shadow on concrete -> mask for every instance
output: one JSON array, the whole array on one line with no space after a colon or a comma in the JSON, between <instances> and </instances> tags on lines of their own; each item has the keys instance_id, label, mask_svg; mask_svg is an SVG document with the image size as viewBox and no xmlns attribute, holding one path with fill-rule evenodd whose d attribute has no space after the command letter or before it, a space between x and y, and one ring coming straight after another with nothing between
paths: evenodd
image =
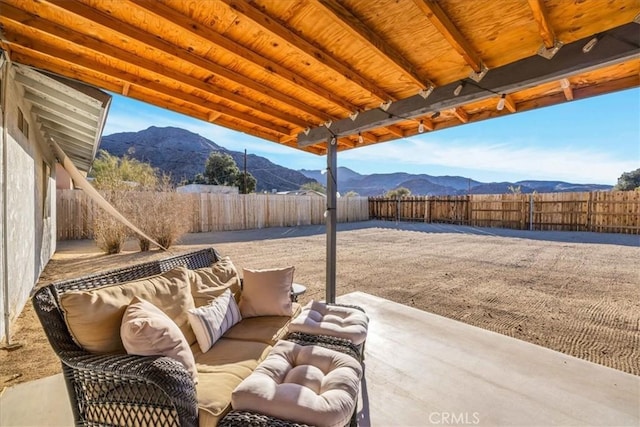
<instances>
[{"instance_id":1,"label":"shadow on concrete","mask_svg":"<svg viewBox=\"0 0 640 427\"><path fill-rule=\"evenodd\" d=\"M428 233L460 234L516 238L544 241L571 243L607 244L640 247L640 236L624 234L571 231L540 231L518 230L495 228L484 228L447 224L411 222L400 222L374 220L350 223L340 223L337 228L338 232L377 228ZM189 234L183 237L181 244L192 245L218 243L253 241L325 235L325 225L310 225L308 226L266 228L262 229Z\"/></svg>"}]
</instances>

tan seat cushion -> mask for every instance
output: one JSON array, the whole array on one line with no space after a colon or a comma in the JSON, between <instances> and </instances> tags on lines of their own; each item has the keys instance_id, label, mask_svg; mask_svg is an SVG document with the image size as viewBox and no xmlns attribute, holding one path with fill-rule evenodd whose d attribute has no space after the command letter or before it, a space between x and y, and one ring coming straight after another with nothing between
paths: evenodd
<instances>
[{"instance_id":1,"label":"tan seat cushion","mask_svg":"<svg viewBox=\"0 0 640 427\"><path fill-rule=\"evenodd\" d=\"M243 269L243 288L239 306L243 318L262 316L292 316L292 305L290 296L294 272L294 267L288 267L286 268L279 268L259 270L247 269Z\"/></svg>"},{"instance_id":2,"label":"tan seat cushion","mask_svg":"<svg viewBox=\"0 0 640 427\"><path fill-rule=\"evenodd\" d=\"M347 424L356 406L362 370L361 365L352 357L332 350L317 346L303 346L287 341L279 341L263 363L232 392L232 405L235 410L255 412L300 423L318 426L341 427Z\"/></svg>"},{"instance_id":3,"label":"tan seat cushion","mask_svg":"<svg viewBox=\"0 0 640 427\"><path fill-rule=\"evenodd\" d=\"M126 308L121 325L121 337L125 348L128 354L147 356L159 355L169 357L181 363L191 375L195 382L197 382L197 375L196 366L193 354L183 334L173 320L152 304L135 296L130 305Z\"/></svg>"},{"instance_id":4,"label":"tan seat cushion","mask_svg":"<svg viewBox=\"0 0 640 427\"><path fill-rule=\"evenodd\" d=\"M257 317L245 318L240 322L228 330L223 336L230 339L261 342L272 345L286 336L288 332L288 326L292 318L289 316L261 316ZM301 311L301 306L297 303L292 303L293 317L297 316Z\"/></svg>"},{"instance_id":5,"label":"tan seat cushion","mask_svg":"<svg viewBox=\"0 0 640 427\"><path fill-rule=\"evenodd\" d=\"M189 270L189 278L191 282L192 293L196 307L200 307L209 304L212 300L221 295L226 289L230 289L237 303L240 301L241 283L240 277L234 265L229 257L224 257L209 267L193 270Z\"/></svg>"},{"instance_id":6,"label":"tan seat cushion","mask_svg":"<svg viewBox=\"0 0 640 427\"><path fill-rule=\"evenodd\" d=\"M187 311L195 306L190 290L187 268L179 267L163 274L135 281L95 289L88 291L72 291L61 295L60 303L68 327L72 336L78 345L91 352L102 353L125 353L120 334L120 328L124 312L135 295L149 302L160 309L177 324L190 346L197 341L188 321Z\"/></svg>"},{"instance_id":7,"label":"tan seat cushion","mask_svg":"<svg viewBox=\"0 0 640 427\"><path fill-rule=\"evenodd\" d=\"M231 393L267 356L272 347L263 343L232 340L220 338L208 352L204 353L200 352L197 344L192 347L197 366L199 380L196 387L198 400L200 426L214 426L231 408Z\"/></svg>"},{"instance_id":8,"label":"tan seat cushion","mask_svg":"<svg viewBox=\"0 0 640 427\"><path fill-rule=\"evenodd\" d=\"M327 335L335 337L347 339L357 345L362 344L366 339L368 328L368 318L365 313L357 309L346 307L327 305L321 302L312 301L303 308L301 314L292 320L289 326L289 331L320 335Z\"/></svg>"}]
</instances>

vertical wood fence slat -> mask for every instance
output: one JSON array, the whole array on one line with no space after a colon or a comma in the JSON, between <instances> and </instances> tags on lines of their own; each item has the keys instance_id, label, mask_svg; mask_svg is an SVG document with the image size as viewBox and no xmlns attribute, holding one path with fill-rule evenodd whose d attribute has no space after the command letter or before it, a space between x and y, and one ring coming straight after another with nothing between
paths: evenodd
<instances>
[{"instance_id":1,"label":"vertical wood fence slat","mask_svg":"<svg viewBox=\"0 0 640 427\"><path fill-rule=\"evenodd\" d=\"M522 194L409 197L398 199L394 198L374 197L369 199L369 218L395 221L406 221L439 222L474 226L537 230L578 231L586 231L640 234L640 192L636 191L614 192Z\"/></svg>"},{"instance_id":2,"label":"vertical wood fence slat","mask_svg":"<svg viewBox=\"0 0 640 427\"><path fill-rule=\"evenodd\" d=\"M325 224L326 198L311 196L293 196L265 194L236 195L201 193L199 194L178 194L179 198L192 207L191 212L189 232L210 232L274 227ZM57 240L66 240L92 238L93 213L98 207L80 190L57 190ZM337 213L339 222L365 221L369 219L369 199L365 197L348 197L338 199Z\"/></svg>"}]
</instances>

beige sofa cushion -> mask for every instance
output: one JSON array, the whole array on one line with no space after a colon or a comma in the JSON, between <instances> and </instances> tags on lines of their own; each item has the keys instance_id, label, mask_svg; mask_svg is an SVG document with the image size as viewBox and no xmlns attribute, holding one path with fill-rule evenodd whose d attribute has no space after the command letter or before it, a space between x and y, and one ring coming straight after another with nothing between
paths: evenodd
<instances>
[{"instance_id":1,"label":"beige sofa cushion","mask_svg":"<svg viewBox=\"0 0 640 427\"><path fill-rule=\"evenodd\" d=\"M282 268L260 270L246 269L243 270L243 288L239 306L243 318L262 316L292 316L292 308L290 294L293 281L294 267L288 267Z\"/></svg>"},{"instance_id":2,"label":"beige sofa cushion","mask_svg":"<svg viewBox=\"0 0 640 427\"><path fill-rule=\"evenodd\" d=\"M197 382L197 374L195 360L184 335L173 320L152 304L135 296L124 312L121 327L121 336L124 347L128 354L147 356L159 355L169 357L181 363L191 375L195 382Z\"/></svg>"},{"instance_id":3,"label":"beige sofa cushion","mask_svg":"<svg viewBox=\"0 0 640 427\"><path fill-rule=\"evenodd\" d=\"M291 322L289 326L289 331L321 335L327 335L347 339L357 345L361 344L366 340L368 328L368 318L365 313L355 308L331 305L316 301L312 301L302 309L302 313Z\"/></svg>"},{"instance_id":4,"label":"beige sofa cushion","mask_svg":"<svg viewBox=\"0 0 640 427\"><path fill-rule=\"evenodd\" d=\"M234 410L255 412L300 423L314 425L320 427L341 427L347 425L356 405L362 371L361 365L352 357L336 351L317 346L303 346L287 341L279 341L263 363L232 392L232 405Z\"/></svg>"},{"instance_id":5,"label":"beige sofa cushion","mask_svg":"<svg viewBox=\"0 0 640 427\"><path fill-rule=\"evenodd\" d=\"M198 372L199 381L196 387L198 400L200 426L214 426L225 415L231 410L231 394L244 378L248 377L267 356L272 347L263 343L231 340L221 337L208 352L202 353L197 345L192 346Z\"/></svg>"},{"instance_id":6,"label":"beige sofa cushion","mask_svg":"<svg viewBox=\"0 0 640 427\"><path fill-rule=\"evenodd\" d=\"M292 318L301 313L301 306L297 303L292 303L293 316L265 316L246 318L228 330L223 336L225 338L248 341L255 341L273 345L278 341L284 338L288 332L288 327Z\"/></svg>"},{"instance_id":7,"label":"beige sofa cushion","mask_svg":"<svg viewBox=\"0 0 640 427\"><path fill-rule=\"evenodd\" d=\"M234 265L229 257L224 257L209 267L193 270L189 270L189 278L191 282L192 292L195 306L198 307L206 305L211 301L222 294L226 289L230 289L236 300L236 302L240 302L241 282L240 277Z\"/></svg>"},{"instance_id":8,"label":"beige sofa cushion","mask_svg":"<svg viewBox=\"0 0 640 427\"><path fill-rule=\"evenodd\" d=\"M63 311L65 320L72 336L79 345L90 352L103 353L125 353L120 334L120 327L125 310L135 295L156 306L177 324L190 346L196 342L196 337L188 322L187 311L194 307L188 276L188 270L182 266L163 274L117 285L108 286L87 291L74 291L63 294L60 299L60 304Z\"/></svg>"},{"instance_id":9,"label":"beige sofa cushion","mask_svg":"<svg viewBox=\"0 0 640 427\"><path fill-rule=\"evenodd\" d=\"M240 312L236 302L228 288L218 297L211 301L208 305L191 309L187 313L190 324L196 336L199 345L202 352L208 351L219 338L229 329L241 320Z\"/></svg>"}]
</instances>

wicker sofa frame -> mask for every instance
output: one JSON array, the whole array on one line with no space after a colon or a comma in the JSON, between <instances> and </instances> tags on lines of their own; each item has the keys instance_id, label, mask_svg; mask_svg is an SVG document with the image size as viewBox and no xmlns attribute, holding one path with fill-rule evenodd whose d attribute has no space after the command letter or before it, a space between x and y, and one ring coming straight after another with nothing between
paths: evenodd
<instances>
[{"instance_id":1,"label":"wicker sofa frame","mask_svg":"<svg viewBox=\"0 0 640 427\"><path fill-rule=\"evenodd\" d=\"M35 310L53 350L60 359L75 422L79 426L198 426L198 409L195 385L190 375L180 363L168 357L106 354L95 354L88 352L77 345L70 334L60 306L60 296L69 291L88 290L121 283L163 273L176 267L183 266L192 269L207 267L222 258L215 249L209 248L198 251L53 283L36 290L32 300ZM303 427L302 425L257 414L232 412L220 421L220 425L272 425L292 427ZM302 345L319 345L346 353L357 359L360 351L348 341L332 337L292 335L291 340ZM350 425L355 423L355 413Z\"/></svg>"},{"instance_id":2,"label":"wicker sofa frame","mask_svg":"<svg viewBox=\"0 0 640 427\"><path fill-rule=\"evenodd\" d=\"M60 359L76 425L90 426L99 425L143 425L198 426L198 411L195 386L189 374L180 363L168 357L124 355L98 355L87 352L75 343L66 325L60 305L60 296L68 291L87 290L125 282L163 273L179 266L195 269L209 266L221 257L213 248L199 251L50 284L36 291L32 302L52 348Z\"/></svg>"}]
</instances>

